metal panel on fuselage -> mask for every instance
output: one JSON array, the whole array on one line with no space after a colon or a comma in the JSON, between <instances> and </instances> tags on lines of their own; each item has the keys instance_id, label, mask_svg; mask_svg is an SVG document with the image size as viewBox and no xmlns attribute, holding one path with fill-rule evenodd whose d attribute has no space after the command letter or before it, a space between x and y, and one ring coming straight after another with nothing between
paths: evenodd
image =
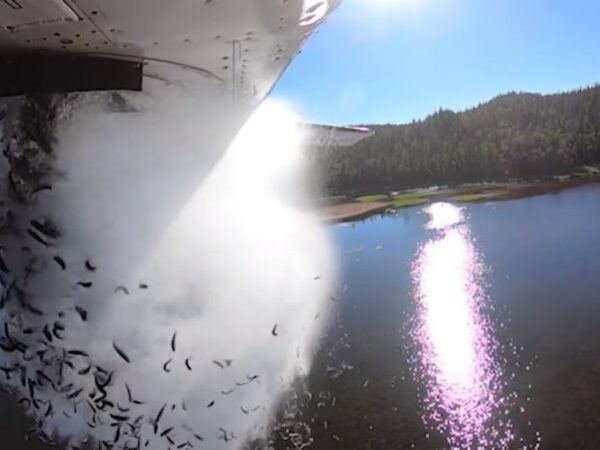
<instances>
[{"instance_id":1,"label":"metal panel on fuselage","mask_svg":"<svg viewBox=\"0 0 600 450\"><path fill-rule=\"evenodd\" d=\"M0 1L0 15L10 18L0 23L0 52L9 53L46 52L104 55L110 57L141 59L147 63L146 74L171 81L181 78L200 76L222 84L233 91L236 96L258 101L266 95L289 62L297 53L302 42L322 20L311 16L306 21L306 9L331 9L337 5L338 0L328 2L308 0L47 0L49 6L39 9L39 0L13 0L17 3ZM178 71L164 70L165 62L183 69ZM15 9L15 4L23 7Z\"/></svg>"}]
</instances>

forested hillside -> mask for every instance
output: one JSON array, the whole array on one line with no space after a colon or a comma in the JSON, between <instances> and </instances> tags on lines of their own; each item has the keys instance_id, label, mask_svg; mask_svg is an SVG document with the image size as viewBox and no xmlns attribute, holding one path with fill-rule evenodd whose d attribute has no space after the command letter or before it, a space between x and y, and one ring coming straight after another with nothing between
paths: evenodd
<instances>
[{"instance_id":1,"label":"forested hillside","mask_svg":"<svg viewBox=\"0 0 600 450\"><path fill-rule=\"evenodd\" d=\"M375 135L350 148L334 148L318 152L319 163L326 169L328 191L333 194L353 194L432 185L497 180L518 177L531 177L563 173L585 164L600 162L600 85L588 88L554 95L515 93L503 95L469 110L457 113L447 110L441 110L423 120L404 125L372 125Z\"/></svg>"}]
</instances>

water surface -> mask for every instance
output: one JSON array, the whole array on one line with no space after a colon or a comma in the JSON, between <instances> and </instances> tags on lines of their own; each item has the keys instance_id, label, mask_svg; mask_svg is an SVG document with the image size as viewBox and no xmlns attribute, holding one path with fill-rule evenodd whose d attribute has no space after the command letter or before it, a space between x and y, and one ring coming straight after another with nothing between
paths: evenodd
<instances>
[{"instance_id":1,"label":"water surface","mask_svg":"<svg viewBox=\"0 0 600 450\"><path fill-rule=\"evenodd\" d=\"M400 210L394 215L376 216L362 222L332 226L331 233L337 246L342 267L339 296L332 300L335 316L314 365L300 417L311 428L314 449L380 449L389 448L506 449L529 448L570 449L596 449L600 440L600 330L600 185L591 185L554 194L508 201L463 205L437 204Z\"/></svg>"}]
</instances>

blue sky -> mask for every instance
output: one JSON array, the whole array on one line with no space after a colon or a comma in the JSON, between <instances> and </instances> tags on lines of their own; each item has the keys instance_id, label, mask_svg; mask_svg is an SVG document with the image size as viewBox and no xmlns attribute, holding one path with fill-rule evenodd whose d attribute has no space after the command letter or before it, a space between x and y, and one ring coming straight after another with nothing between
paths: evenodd
<instances>
[{"instance_id":1,"label":"blue sky","mask_svg":"<svg viewBox=\"0 0 600 450\"><path fill-rule=\"evenodd\" d=\"M294 60L273 91L273 97L290 102L305 120L333 124L386 123L403 123L424 117L440 107L462 110L510 90L547 93L567 90L600 81L600 1L593 0L344 0L328 21L309 39L300 55Z\"/></svg>"}]
</instances>

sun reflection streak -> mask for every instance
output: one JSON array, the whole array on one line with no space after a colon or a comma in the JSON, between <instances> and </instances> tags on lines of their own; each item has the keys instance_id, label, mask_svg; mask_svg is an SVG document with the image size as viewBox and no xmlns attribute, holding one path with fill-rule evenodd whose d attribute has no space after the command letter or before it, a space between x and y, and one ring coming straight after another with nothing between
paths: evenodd
<instances>
[{"instance_id":1,"label":"sun reflection streak","mask_svg":"<svg viewBox=\"0 0 600 450\"><path fill-rule=\"evenodd\" d=\"M422 245L413 264L412 276L417 304L417 314L412 332L414 342L418 350L416 374L418 379L425 387L423 420L428 427L435 429L447 438L450 448L507 449L514 438L511 419L494 420L499 408L508 404L510 396L503 393L502 369L495 359L498 345L492 334L492 326L485 312L486 295L482 280L483 264L465 222L461 208L447 203L437 203L424 210L431 216L427 228L434 231L434 237Z\"/></svg>"}]
</instances>

